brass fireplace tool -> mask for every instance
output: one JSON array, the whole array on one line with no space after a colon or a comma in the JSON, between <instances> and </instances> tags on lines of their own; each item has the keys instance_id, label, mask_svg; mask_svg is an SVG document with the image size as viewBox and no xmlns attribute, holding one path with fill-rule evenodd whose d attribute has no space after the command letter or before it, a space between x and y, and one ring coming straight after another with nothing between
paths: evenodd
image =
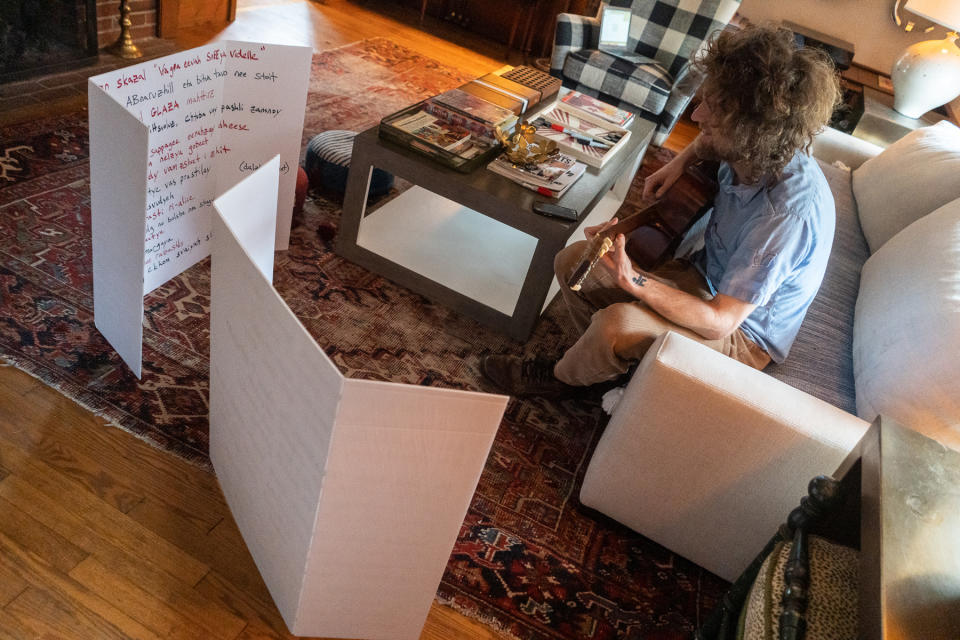
<instances>
[{"instance_id":1,"label":"brass fireplace tool","mask_svg":"<svg viewBox=\"0 0 960 640\"><path fill-rule=\"evenodd\" d=\"M132 40L130 29L132 24L129 15L131 11L127 0L122 0L119 9L120 16L118 19L121 29L121 33L116 42L108 47L107 50L125 59L133 59L142 57L143 54L135 45Z\"/></svg>"}]
</instances>

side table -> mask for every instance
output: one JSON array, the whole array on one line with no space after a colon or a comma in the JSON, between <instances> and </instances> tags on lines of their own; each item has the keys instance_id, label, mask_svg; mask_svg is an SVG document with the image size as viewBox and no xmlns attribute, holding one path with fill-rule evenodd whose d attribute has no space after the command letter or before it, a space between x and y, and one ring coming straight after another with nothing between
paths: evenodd
<instances>
[{"instance_id":1,"label":"side table","mask_svg":"<svg viewBox=\"0 0 960 640\"><path fill-rule=\"evenodd\" d=\"M878 417L834 473L833 479L821 476L811 481L808 495L731 587L695 636L696 640L729 640L737 636L737 620L756 581L763 561L779 542L790 539L795 543L784 576L789 588L766 596L782 600L784 613L780 618L780 638L794 638L807 612L809 593L817 588L809 582L808 557L802 536L796 536L797 528L859 550L858 637L863 640L957 640L960 630L960 453L882 416ZM784 618L793 628L784 629Z\"/></svg>"},{"instance_id":2,"label":"side table","mask_svg":"<svg viewBox=\"0 0 960 640\"><path fill-rule=\"evenodd\" d=\"M929 640L953 640L960 637L960 453L884 417L879 417L833 476L846 482L860 480L860 637L866 639Z\"/></svg>"},{"instance_id":3,"label":"side table","mask_svg":"<svg viewBox=\"0 0 960 640\"><path fill-rule=\"evenodd\" d=\"M886 147L913 130L934 124L945 118L941 115L931 111L920 118L913 119L896 112L893 108L893 96L876 90L867 86L863 86L864 112L852 133L854 136L882 147Z\"/></svg>"}]
</instances>

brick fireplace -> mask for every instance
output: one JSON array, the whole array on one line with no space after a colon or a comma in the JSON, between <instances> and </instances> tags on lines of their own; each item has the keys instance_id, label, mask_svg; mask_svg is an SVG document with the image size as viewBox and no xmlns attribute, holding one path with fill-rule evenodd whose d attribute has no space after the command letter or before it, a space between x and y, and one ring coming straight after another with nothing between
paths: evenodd
<instances>
[{"instance_id":1,"label":"brick fireplace","mask_svg":"<svg viewBox=\"0 0 960 640\"><path fill-rule=\"evenodd\" d=\"M132 23L131 34L135 42L141 39L157 36L157 8L158 0L130 0L129 5L131 10L130 17ZM119 15L120 0L96 0L97 30L98 47L102 48L111 44L120 36Z\"/></svg>"},{"instance_id":2,"label":"brick fireplace","mask_svg":"<svg viewBox=\"0 0 960 640\"><path fill-rule=\"evenodd\" d=\"M1 0L0 5L0 84L22 80L90 65L97 61L99 50L115 42L120 35L119 14L120 0ZM136 41L157 35L158 0L130 0L131 37Z\"/></svg>"}]
</instances>

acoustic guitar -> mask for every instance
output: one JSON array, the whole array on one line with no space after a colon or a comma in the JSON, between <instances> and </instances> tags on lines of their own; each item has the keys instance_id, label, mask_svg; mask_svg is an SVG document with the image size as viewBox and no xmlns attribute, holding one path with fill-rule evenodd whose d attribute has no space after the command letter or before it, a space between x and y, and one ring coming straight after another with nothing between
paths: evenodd
<instances>
[{"instance_id":1,"label":"acoustic guitar","mask_svg":"<svg viewBox=\"0 0 960 640\"><path fill-rule=\"evenodd\" d=\"M718 188L716 180L719 163L700 160L691 165L663 197L655 200L642 199L643 183L647 177L665 164L670 158L661 153L645 160L624 201L616 212L617 223L603 232L596 235L587 246L567 284L574 291L579 290L587 276L600 260L613 246L613 239L622 232L626 237L625 252L641 270L652 271L671 258L687 232L711 207Z\"/></svg>"}]
</instances>

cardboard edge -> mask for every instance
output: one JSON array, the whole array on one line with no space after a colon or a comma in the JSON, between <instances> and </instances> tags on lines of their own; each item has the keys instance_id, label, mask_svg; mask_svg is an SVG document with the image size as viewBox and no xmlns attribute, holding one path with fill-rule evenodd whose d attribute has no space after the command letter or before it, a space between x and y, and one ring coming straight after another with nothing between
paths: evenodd
<instances>
[{"instance_id":1,"label":"cardboard edge","mask_svg":"<svg viewBox=\"0 0 960 640\"><path fill-rule=\"evenodd\" d=\"M93 270L94 321L96 326L138 378L142 375L142 363L145 229L146 225L148 128L91 79L88 83L92 252Z\"/></svg>"}]
</instances>

